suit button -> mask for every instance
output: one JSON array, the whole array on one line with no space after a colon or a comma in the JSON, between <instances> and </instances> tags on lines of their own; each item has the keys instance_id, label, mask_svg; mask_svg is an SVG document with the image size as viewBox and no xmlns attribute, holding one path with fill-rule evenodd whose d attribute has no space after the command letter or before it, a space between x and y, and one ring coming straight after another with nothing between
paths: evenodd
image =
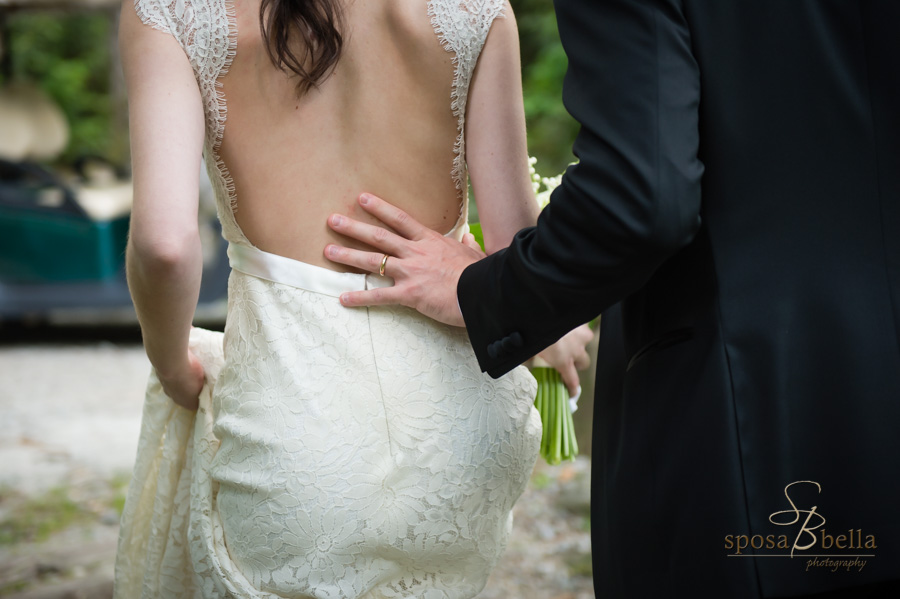
<instances>
[{"instance_id":1,"label":"suit button","mask_svg":"<svg viewBox=\"0 0 900 599\"><path fill-rule=\"evenodd\" d=\"M487 352L488 356L492 359L496 359L498 356L498 350L497 343L495 342L487 345Z\"/></svg>"},{"instance_id":2,"label":"suit button","mask_svg":"<svg viewBox=\"0 0 900 599\"><path fill-rule=\"evenodd\" d=\"M514 350L522 346L523 341L521 336L517 331L502 339L502 348L505 353L509 353Z\"/></svg>"}]
</instances>

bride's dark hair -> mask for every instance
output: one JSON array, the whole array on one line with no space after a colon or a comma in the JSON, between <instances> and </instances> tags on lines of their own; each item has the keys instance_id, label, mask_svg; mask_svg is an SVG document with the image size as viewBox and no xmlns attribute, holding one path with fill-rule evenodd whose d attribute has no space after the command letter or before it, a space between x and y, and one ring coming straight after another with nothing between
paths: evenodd
<instances>
[{"instance_id":1,"label":"bride's dark hair","mask_svg":"<svg viewBox=\"0 0 900 599\"><path fill-rule=\"evenodd\" d=\"M341 29L343 15L338 0L261 0L259 17L263 38L268 54L274 65L283 70L292 72L298 76L297 92L301 94L318 85L330 72L340 57L343 44ZM302 41L302 51L298 53L298 40Z\"/></svg>"}]
</instances>

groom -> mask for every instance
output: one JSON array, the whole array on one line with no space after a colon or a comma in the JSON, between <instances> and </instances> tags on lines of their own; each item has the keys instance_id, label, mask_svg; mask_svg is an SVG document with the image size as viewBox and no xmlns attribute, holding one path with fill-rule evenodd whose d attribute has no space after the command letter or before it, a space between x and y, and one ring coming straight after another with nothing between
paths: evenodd
<instances>
[{"instance_id":1,"label":"groom","mask_svg":"<svg viewBox=\"0 0 900 599\"><path fill-rule=\"evenodd\" d=\"M573 150L581 162L568 170L536 227L521 231L509 248L484 259L475 249L441 238L380 199L363 195L362 206L399 233L376 236L373 228L344 217L330 218L330 227L380 249L374 254L328 246L328 258L377 273L386 252L385 270L396 286L343 296L345 306L401 302L448 324L466 325L481 367L498 377L579 324L618 304L604 315L601 347L622 359L619 369L600 352L601 370L612 374L597 385L620 390L596 397L592 523L595 585L598 597L685 597L746 598L821 595L829 597L891 596L900 574L900 39L900 3L896 0L556 0L558 24L569 62L563 100L582 127Z\"/></svg>"}]
</instances>

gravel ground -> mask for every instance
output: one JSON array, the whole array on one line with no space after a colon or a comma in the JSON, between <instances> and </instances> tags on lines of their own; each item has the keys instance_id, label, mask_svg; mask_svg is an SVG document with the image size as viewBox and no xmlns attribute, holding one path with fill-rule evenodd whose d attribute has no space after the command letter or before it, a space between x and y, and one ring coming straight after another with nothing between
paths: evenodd
<instances>
[{"instance_id":1,"label":"gravel ground","mask_svg":"<svg viewBox=\"0 0 900 599\"><path fill-rule=\"evenodd\" d=\"M0 558L0 596L22 599L104 598L111 596L111 583L119 510L136 449L144 387L149 365L134 332L102 336L115 341L97 341L96 333L55 336L35 342L33 334L0 330ZM527 491L516 505L514 530L505 555L478 599L588 599L594 596L590 573L590 543L588 510L590 462L581 459L555 468L539 462Z\"/></svg>"}]
</instances>

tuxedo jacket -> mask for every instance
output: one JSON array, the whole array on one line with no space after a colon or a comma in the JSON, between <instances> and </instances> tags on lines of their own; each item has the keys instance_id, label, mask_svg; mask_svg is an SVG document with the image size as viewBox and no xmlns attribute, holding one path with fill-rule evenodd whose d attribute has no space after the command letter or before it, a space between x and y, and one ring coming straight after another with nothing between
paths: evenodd
<instances>
[{"instance_id":1,"label":"tuxedo jacket","mask_svg":"<svg viewBox=\"0 0 900 599\"><path fill-rule=\"evenodd\" d=\"M595 586L599 597L777 597L900 579L900 0L555 0L559 31L569 62L562 100L582 126L573 149L580 163L568 169L536 227L520 231L509 248L465 269L458 286L458 298L480 366L493 377L502 375L574 327L615 306L603 319L594 427L592 521Z\"/></svg>"}]
</instances>

